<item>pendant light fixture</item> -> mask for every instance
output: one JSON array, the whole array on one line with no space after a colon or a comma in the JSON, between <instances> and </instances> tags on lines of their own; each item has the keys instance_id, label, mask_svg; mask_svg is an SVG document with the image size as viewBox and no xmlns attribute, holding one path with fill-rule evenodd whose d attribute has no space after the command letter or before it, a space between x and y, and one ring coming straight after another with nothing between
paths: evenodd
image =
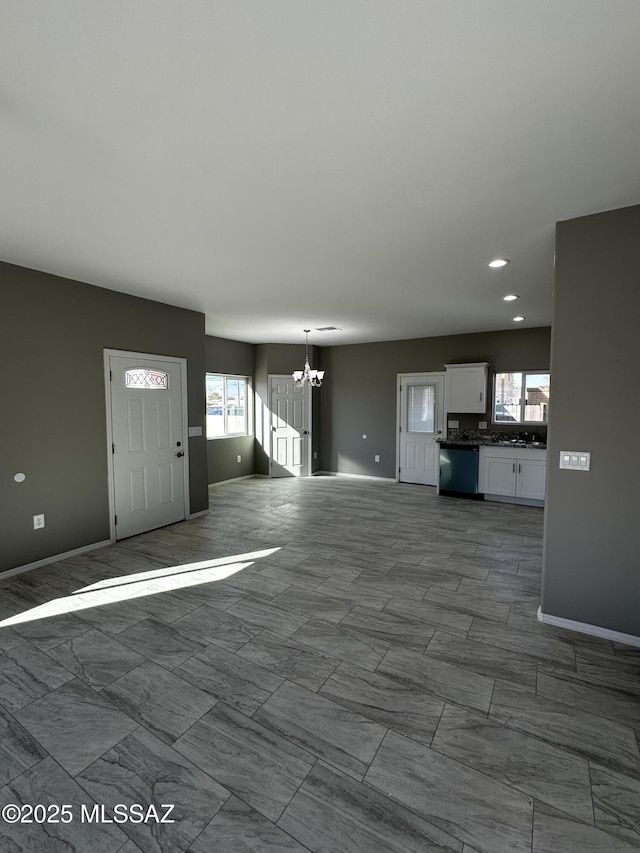
<instances>
[{"instance_id":1,"label":"pendant light fixture","mask_svg":"<svg viewBox=\"0 0 640 853\"><path fill-rule=\"evenodd\" d=\"M317 370L310 368L308 350L308 337L310 330L305 328L306 341L305 352L305 362L304 369L294 371L292 376L297 387L303 387L307 383L312 387L320 387L324 378L324 370Z\"/></svg>"}]
</instances>

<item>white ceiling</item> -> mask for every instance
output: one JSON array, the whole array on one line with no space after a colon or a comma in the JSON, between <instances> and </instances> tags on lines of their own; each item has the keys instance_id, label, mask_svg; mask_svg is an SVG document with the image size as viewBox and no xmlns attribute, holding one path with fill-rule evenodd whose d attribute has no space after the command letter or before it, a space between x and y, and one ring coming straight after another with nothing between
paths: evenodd
<instances>
[{"instance_id":1,"label":"white ceiling","mask_svg":"<svg viewBox=\"0 0 640 853\"><path fill-rule=\"evenodd\" d=\"M525 314L524 327L550 324L555 221L640 202L640 2L636 0L141 0L55 0L4 0L0 9L0 259L207 313L207 333L252 342L301 342L303 328L336 325L344 331L311 335L311 343L336 344L512 328L515 313ZM513 261L503 270L488 270L486 263L498 255ZM510 290L522 296L510 306L500 298Z\"/></svg>"}]
</instances>

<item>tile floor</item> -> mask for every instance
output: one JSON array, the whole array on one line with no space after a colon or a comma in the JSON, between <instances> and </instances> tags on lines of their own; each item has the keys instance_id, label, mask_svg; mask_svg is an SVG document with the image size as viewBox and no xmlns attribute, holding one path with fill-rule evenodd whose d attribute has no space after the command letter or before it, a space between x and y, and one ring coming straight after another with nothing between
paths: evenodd
<instances>
[{"instance_id":1,"label":"tile floor","mask_svg":"<svg viewBox=\"0 0 640 853\"><path fill-rule=\"evenodd\" d=\"M0 850L24 853L90 850L94 853L284 851L520 853L615 853L640 849L640 650L539 625L534 615L539 602L542 514L541 509L440 498L427 487L322 476L306 480L250 480L211 488L209 514L0 582L0 804L70 805L71 822L0 823ZM119 804L174 804L173 823L89 821L94 806Z\"/></svg>"}]
</instances>

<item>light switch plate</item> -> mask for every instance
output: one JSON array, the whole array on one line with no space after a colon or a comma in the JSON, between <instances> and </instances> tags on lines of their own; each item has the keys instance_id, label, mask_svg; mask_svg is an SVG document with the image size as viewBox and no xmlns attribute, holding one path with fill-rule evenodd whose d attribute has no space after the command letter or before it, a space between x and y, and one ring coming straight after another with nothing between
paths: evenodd
<instances>
[{"instance_id":1,"label":"light switch plate","mask_svg":"<svg viewBox=\"0 0 640 853\"><path fill-rule=\"evenodd\" d=\"M478 425L478 429L481 430L486 430L487 428L487 422L485 421L480 421Z\"/></svg>"},{"instance_id":2,"label":"light switch plate","mask_svg":"<svg viewBox=\"0 0 640 853\"><path fill-rule=\"evenodd\" d=\"M201 426L193 426L188 428L188 433L189 437L193 437L202 436L203 432Z\"/></svg>"},{"instance_id":3,"label":"light switch plate","mask_svg":"<svg viewBox=\"0 0 640 853\"><path fill-rule=\"evenodd\" d=\"M562 469L585 471L590 471L590 452L580 451L560 451L560 460L559 467Z\"/></svg>"},{"instance_id":4,"label":"light switch plate","mask_svg":"<svg viewBox=\"0 0 640 853\"><path fill-rule=\"evenodd\" d=\"M458 429L459 427L459 420L448 420L447 425L449 429Z\"/></svg>"}]
</instances>

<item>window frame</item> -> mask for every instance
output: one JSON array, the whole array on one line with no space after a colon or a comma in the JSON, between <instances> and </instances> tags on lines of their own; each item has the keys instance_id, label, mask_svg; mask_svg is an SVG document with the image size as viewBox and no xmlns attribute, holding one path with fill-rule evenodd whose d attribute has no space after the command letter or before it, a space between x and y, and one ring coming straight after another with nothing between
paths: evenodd
<instances>
[{"instance_id":1,"label":"window frame","mask_svg":"<svg viewBox=\"0 0 640 853\"><path fill-rule=\"evenodd\" d=\"M546 420L534 421L525 420L524 416L526 405L526 380L528 376L545 374L549 376L549 382L551 385L550 373L550 369L509 370L505 370L495 371L493 375L493 385L491 409L491 422L493 426L530 426L547 427L549 422L550 394L549 395L549 403L547 407ZM496 420L497 390L497 378L499 374L519 374L521 378L520 420L516 421L500 421Z\"/></svg>"},{"instance_id":2,"label":"window frame","mask_svg":"<svg viewBox=\"0 0 640 853\"><path fill-rule=\"evenodd\" d=\"M223 380L223 389L222 412L224 420L224 434L208 436L208 405L205 405L205 428L207 441L212 440L245 437L249 437L253 435L252 414L252 386L251 377L241 374L216 373L211 371L206 371L205 378L205 403L207 394L207 381L209 377ZM244 431L238 432L228 432L228 425L227 390L227 380L243 380L245 383L245 427Z\"/></svg>"}]
</instances>

